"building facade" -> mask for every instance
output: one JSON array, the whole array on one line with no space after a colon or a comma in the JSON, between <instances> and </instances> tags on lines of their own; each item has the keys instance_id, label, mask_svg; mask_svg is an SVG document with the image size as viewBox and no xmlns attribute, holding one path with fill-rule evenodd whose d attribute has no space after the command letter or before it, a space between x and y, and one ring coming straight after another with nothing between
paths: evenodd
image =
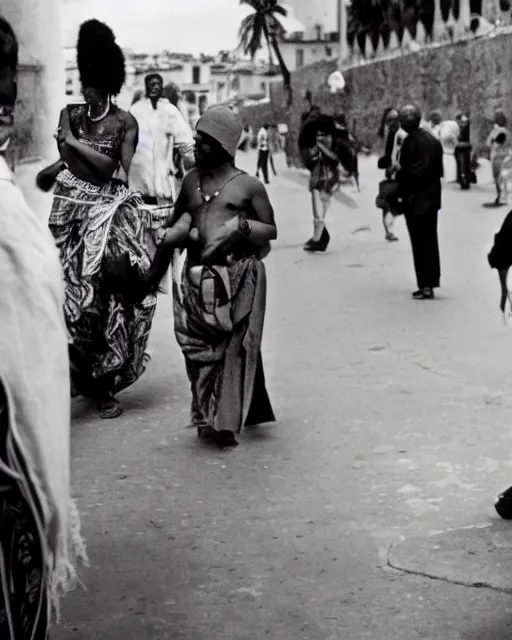
<instances>
[{"instance_id":1,"label":"building facade","mask_svg":"<svg viewBox=\"0 0 512 640\"><path fill-rule=\"evenodd\" d=\"M314 40L323 40L326 34L329 40L329 34L338 33L339 28L338 19L338 0L287 0L283 5L287 9L289 14L293 15L302 25L304 30L304 39L309 41Z\"/></svg>"},{"instance_id":2,"label":"building facade","mask_svg":"<svg viewBox=\"0 0 512 640\"><path fill-rule=\"evenodd\" d=\"M49 158L55 160L55 142L53 135L58 122L60 110L65 102L64 59L60 39L60 27L59 0L0 0L0 12L11 24L18 38L20 46L19 91L16 115L16 134L13 143L13 159L15 164L31 162Z\"/></svg>"}]
</instances>

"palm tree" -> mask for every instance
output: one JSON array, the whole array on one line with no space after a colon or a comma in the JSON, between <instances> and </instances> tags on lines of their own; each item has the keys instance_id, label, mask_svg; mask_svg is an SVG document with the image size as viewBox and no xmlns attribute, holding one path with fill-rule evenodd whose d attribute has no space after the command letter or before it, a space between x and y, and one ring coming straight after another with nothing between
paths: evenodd
<instances>
[{"instance_id":1,"label":"palm tree","mask_svg":"<svg viewBox=\"0 0 512 640\"><path fill-rule=\"evenodd\" d=\"M239 31L239 42L245 54L249 53L253 58L262 47L262 39L265 39L269 51L270 61L272 67L272 51L274 52L278 61L283 81L284 89L287 97L286 101L288 108L292 103L291 76L280 50L277 35L280 29L276 15L286 16L287 12L285 8L278 4L277 0L240 0L240 4L251 6L254 11L243 19Z\"/></svg>"}]
</instances>

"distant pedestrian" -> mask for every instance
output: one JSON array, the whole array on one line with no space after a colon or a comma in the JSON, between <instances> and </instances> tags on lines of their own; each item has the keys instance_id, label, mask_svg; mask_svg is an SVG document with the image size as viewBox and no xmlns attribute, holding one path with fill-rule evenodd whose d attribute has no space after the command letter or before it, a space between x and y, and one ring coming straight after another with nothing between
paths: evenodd
<instances>
[{"instance_id":1,"label":"distant pedestrian","mask_svg":"<svg viewBox=\"0 0 512 640\"><path fill-rule=\"evenodd\" d=\"M279 134L276 126L274 125L269 127L268 133L269 153L269 163L272 170L274 176L278 176L277 175L274 162L274 155L279 152L280 148L280 143Z\"/></svg>"},{"instance_id":2,"label":"distant pedestrian","mask_svg":"<svg viewBox=\"0 0 512 640\"><path fill-rule=\"evenodd\" d=\"M454 150L456 165L456 178L461 188L465 190L470 189L471 183L476 181L476 176L471 166L471 156L472 146L470 140L470 121L467 114L462 113L458 114L457 121L459 128L458 140Z\"/></svg>"},{"instance_id":3,"label":"distant pedestrian","mask_svg":"<svg viewBox=\"0 0 512 640\"><path fill-rule=\"evenodd\" d=\"M420 127L421 113L417 106L407 105L400 113L401 126L408 135L403 141L399 159L399 167L396 174L401 202L411 240L418 290L413 293L413 299L434 299L434 289L440 286L440 262L437 227L439 211L441 207L441 179L443 175L443 150L440 142L431 133Z\"/></svg>"},{"instance_id":4,"label":"distant pedestrian","mask_svg":"<svg viewBox=\"0 0 512 640\"><path fill-rule=\"evenodd\" d=\"M378 135L384 142L384 154L378 159L378 168L385 170L385 180L379 183L379 193L376 200L376 206L382 210L382 218L385 234L385 239L390 242L399 240L393 232L394 220L401 212L398 205L398 184L396 177L399 165L398 159L401 146L407 134L400 126L399 113L395 107L389 107L384 111Z\"/></svg>"},{"instance_id":5,"label":"distant pedestrian","mask_svg":"<svg viewBox=\"0 0 512 640\"><path fill-rule=\"evenodd\" d=\"M260 129L257 135L258 155L256 176L258 178L261 170L265 184L269 184L268 170L269 158L269 124L264 124Z\"/></svg>"},{"instance_id":6,"label":"distant pedestrian","mask_svg":"<svg viewBox=\"0 0 512 640\"><path fill-rule=\"evenodd\" d=\"M507 156L510 149L510 133L507 127L509 122L503 111L496 109L493 126L485 144L490 148L490 157L493 177L495 184L497 196L494 202L484 204L485 207L496 207L503 206L507 203L501 202L502 190L502 184L501 169L503 161Z\"/></svg>"},{"instance_id":7,"label":"distant pedestrian","mask_svg":"<svg viewBox=\"0 0 512 640\"><path fill-rule=\"evenodd\" d=\"M299 145L304 163L310 172L309 189L311 197L313 216L313 235L303 246L304 250L310 252L324 252L329 244L330 236L325 224L325 219L330 207L333 196L340 187L340 173L339 169L340 161L336 146L336 129L333 117L326 115L321 115L307 121L301 131L299 138Z\"/></svg>"}]
</instances>

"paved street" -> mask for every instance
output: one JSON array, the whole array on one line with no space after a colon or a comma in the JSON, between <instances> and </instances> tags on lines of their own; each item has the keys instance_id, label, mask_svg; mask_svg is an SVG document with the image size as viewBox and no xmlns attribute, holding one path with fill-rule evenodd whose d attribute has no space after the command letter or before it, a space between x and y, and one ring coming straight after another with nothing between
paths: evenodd
<instances>
[{"instance_id":1,"label":"paved street","mask_svg":"<svg viewBox=\"0 0 512 640\"><path fill-rule=\"evenodd\" d=\"M51 640L357 640L369 637L378 640L509 640L512 636L512 595L499 590L463 586L474 581L466 558L447 551L444 565L454 564L448 576L441 576L424 551L430 536L467 527L464 541L496 529L505 541L512 528L497 517L492 506L497 493L512 483L512 403L511 382L512 334L501 322L497 278L485 258L507 209L485 210L480 204L494 198L487 167L479 174L480 184L467 193L447 183L440 225L443 287L435 301L411 301L415 286L410 249L403 219L397 221L398 244L384 242L380 213L373 207L379 174L374 157L361 159L361 193L350 188L334 205L327 224L332 238L326 255L309 255L301 250L312 229L305 179L287 170L279 157L279 177L269 186L280 234L267 263L269 288L263 353L269 390L279 422L243 432L239 448L222 452L200 444L188 424L189 391L181 356L174 340L170 298L161 297L151 342L152 362L142 380L121 396L127 413L117 421L99 421L84 399L73 404L73 479L92 567L82 575L88 591L79 590L65 598L62 623ZM512 590L512 548L489 581ZM248 170L256 163L252 153L239 163Z\"/></svg>"}]
</instances>

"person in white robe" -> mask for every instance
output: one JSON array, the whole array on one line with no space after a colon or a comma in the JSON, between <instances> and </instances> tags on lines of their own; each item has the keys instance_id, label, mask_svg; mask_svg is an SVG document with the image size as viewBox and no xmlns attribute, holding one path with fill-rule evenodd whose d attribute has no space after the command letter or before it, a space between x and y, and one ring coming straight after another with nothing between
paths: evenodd
<instances>
[{"instance_id":1,"label":"person in white robe","mask_svg":"<svg viewBox=\"0 0 512 640\"><path fill-rule=\"evenodd\" d=\"M139 128L139 138L137 148L132 161L128 178L130 188L141 193L145 203L152 205L163 205L174 202L176 195L176 186L174 180L176 169L173 158L174 150L177 149L185 171L195 165L193 149L194 145L193 133L178 108L163 96L163 78L158 74L150 74L145 79L146 97L132 104L130 111L137 121Z\"/></svg>"}]
</instances>

